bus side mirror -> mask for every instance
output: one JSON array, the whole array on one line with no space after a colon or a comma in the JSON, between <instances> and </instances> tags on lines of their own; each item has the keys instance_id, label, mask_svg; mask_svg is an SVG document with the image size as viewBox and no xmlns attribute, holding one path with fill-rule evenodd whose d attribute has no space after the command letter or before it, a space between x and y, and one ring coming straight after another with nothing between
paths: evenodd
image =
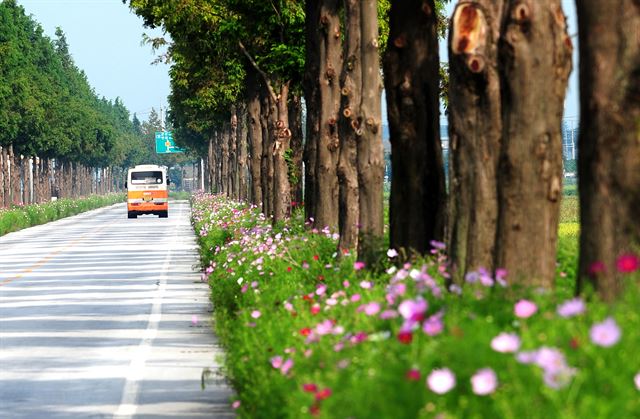
<instances>
[{"instance_id":1,"label":"bus side mirror","mask_svg":"<svg viewBox=\"0 0 640 419\"><path fill-rule=\"evenodd\" d=\"M126 180L124 185L127 190L128 188L128 183Z\"/></svg>"},{"instance_id":2,"label":"bus side mirror","mask_svg":"<svg viewBox=\"0 0 640 419\"><path fill-rule=\"evenodd\" d=\"M170 185L171 183L171 181L168 177L167 179L167 185Z\"/></svg>"}]
</instances>

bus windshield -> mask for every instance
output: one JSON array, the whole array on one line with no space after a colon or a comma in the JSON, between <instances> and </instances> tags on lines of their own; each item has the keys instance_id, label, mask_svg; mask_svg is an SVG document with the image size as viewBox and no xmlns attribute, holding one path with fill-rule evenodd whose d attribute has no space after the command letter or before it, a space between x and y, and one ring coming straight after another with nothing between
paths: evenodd
<instances>
[{"instance_id":1,"label":"bus windshield","mask_svg":"<svg viewBox=\"0 0 640 419\"><path fill-rule=\"evenodd\" d=\"M161 171L140 171L136 172L131 172L131 184L160 184L163 182L162 173Z\"/></svg>"}]
</instances>

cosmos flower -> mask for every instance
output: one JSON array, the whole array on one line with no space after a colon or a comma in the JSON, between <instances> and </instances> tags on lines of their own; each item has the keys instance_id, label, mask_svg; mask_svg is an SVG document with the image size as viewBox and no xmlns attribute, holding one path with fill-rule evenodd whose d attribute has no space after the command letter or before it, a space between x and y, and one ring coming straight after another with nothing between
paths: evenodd
<instances>
[{"instance_id":1,"label":"cosmos flower","mask_svg":"<svg viewBox=\"0 0 640 419\"><path fill-rule=\"evenodd\" d=\"M536 304L531 301L523 299L517 302L514 307L514 312L517 317L522 318L529 318L537 312L538 308Z\"/></svg>"},{"instance_id":2,"label":"cosmos flower","mask_svg":"<svg viewBox=\"0 0 640 419\"><path fill-rule=\"evenodd\" d=\"M487 395L493 393L497 387L498 381L496 373L490 368L479 369L470 379L472 385L472 389L475 394L480 395Z\"/></svg>"},{"instance_id":3,"label":"cosmos flower","mask_svg":"<svg viewBox=\"0 0 640 419\"><path fill-rule=\"evenodd\" d=\"M515 334L503 332L497 336L492 339L491 344L492 349L498 352L505 353L511 353L515 352L520 348L521 342L519 336Z\"/></svg>"},{"instance_id":4,"label":"cosmos flower","mask_svg":"<svg viewBox=\"0 0 640 419\"><path fill-rule=\"evenodd\" d=\"M557 313L562 317L566 318L575 316L584 313L586 310L586 306L583 300L579 298L573 298L575 299L568 300L561 304L557 309Z\"/></svg>"},{"instance_id":5,"label":"cosmos flower","mask_svg":"<svg viewBox=\"0 0 640 419\"><path fill-rule=\"evenodd\" d=\"M611 317L609 317L602 322L594 324L590 330L590 338L593 343L599 346L606 347L610 347L616 344L621 339L621 331L615 320Z\"/></svg>"},{"instance_id":6,"label":"cosmos flower","mask_svg":"<svg viewBox=\"0 0 640 419\"><path fill-rule=\"evenodd\" d=\"M455 376L451 370L447 368L440 369L436 369L431 372L427 378L427 385L430 390L437 394L444 394L446 393L455 387L456 381Z\"/></svg>"}]
</instances>

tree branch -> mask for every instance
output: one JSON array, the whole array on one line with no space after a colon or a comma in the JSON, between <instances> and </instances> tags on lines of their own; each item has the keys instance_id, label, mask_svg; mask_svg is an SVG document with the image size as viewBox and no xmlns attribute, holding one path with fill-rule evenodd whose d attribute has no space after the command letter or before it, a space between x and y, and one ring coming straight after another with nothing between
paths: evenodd
<instances>
[{"instance_id":1,"label":"tree branch","mask_svg":"<svg viewBox=\"0 0 640 419\"><path fill-rule=\"evenodd\" d=\"M256 70L263 78L266 86L275 103L277 101L277 96L273 88L267 75L258 65L253 58L248 52L241 41L237 41L241 50L247 58L251 64Z\"/></svg>"}]
</instances>

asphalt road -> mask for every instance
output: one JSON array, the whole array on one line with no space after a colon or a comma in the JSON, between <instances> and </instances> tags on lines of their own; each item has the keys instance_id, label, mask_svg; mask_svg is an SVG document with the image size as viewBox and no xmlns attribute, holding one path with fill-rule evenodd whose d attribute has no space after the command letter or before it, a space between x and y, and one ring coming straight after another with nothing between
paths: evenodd
<instances>
[{"instance_id":1,"label":"asphalt road","mask_svg":"<svg viewBox=\"0 0 640 419\"><path fill-rule=\"evenodd\" d=\"M232 393L220 374L218 361L221 351L212 332L207 285L201 282L196 266L198 258L194 235L189 223L189 207L187 201L171 202L168 220L149 215L127 220L125 204L119 204L0 237L0 418L229 418L234 416L229 404Z\"/></svg>"}]
</instances>

